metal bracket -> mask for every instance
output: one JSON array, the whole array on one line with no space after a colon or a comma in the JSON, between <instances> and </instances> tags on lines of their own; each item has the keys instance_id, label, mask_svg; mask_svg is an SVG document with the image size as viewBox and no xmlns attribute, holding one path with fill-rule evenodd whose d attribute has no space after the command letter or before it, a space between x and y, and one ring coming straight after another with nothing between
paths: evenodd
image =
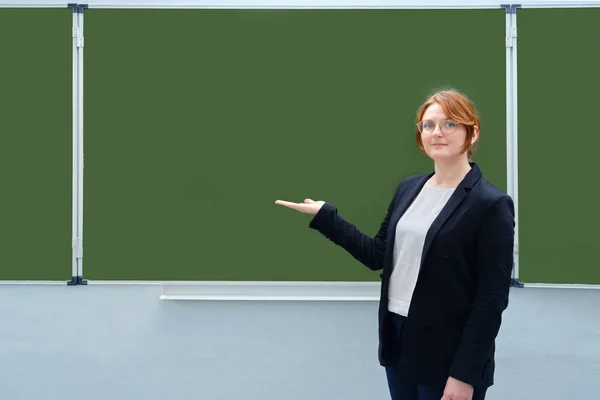
<instances>
[{"instance_id":1,"label":"metal bracket","mask_svg":"<svg viewBox=\"0 0 600 400\"><path fill-rule=\"evenodd\" d=\"M519 288L524 288L524 285L519 279L515 278L511 278L511 285L509 286Z\"/></svg>"},{"instance_id":2,"label":"metal bracket","mask_svg":"<svg viewBox=\"0 0 600 400\"><path fill-rule=\"evenodd\" d=\"M82 277L80 276L73 276L71 280L67 282L67 286L87 285L88 283L89 282Z\"/></svg>"},{"instance_id":3,"label":"metal bracket","mask_svg":"<svg viewBox=\"0 0 600 400\"><path fill-rule=\"evenodd\" d=\"M88 4L68 3L67 8L71 8L73 11L73 13L78 13L83 14L86 9L89 9L89 5Z\"/></svg>"},{"instance_id":4,"label":"metal bracket","mask_svg":"<svg viewBox=\"0 0 600 400\"><path fill-rule=\"evenodd\" d=\"M501 4L500 7L504 9L507 14L516 14L517 10L522 8L523 7L519 4Z\"/></svg>"},{"instance_id":5,"label":"metal bracket","mask_svg":"<svg viewBox=\"0 0 600 400\"><path fill-rule=\"evenodd\" d=\"M86 4L73 3L69 3L68 5L67 3L67 8L69 8L73 10L73 14L77 13L79 14L83 14L83 12L89 8L90 8L90 6Z\"/></svg>"}]
</instances>

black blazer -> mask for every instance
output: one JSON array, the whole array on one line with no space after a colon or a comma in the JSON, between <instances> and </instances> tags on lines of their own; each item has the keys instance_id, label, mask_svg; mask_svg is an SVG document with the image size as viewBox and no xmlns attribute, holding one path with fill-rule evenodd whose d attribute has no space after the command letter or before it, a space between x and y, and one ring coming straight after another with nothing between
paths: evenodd
<instances>
[{"instance_id":1,"label":"black blazer","mask_svg":"<svg viewBox=\"0 0 600 400\"><path fill-rule=\"evenodd\" d=\"M485 180L476 164L471 163L471 169L456 189L428 231L422 255L420 271L403 331L400 348L395 348L388 310L388 287L393 265L392 261L396 224L433 173L409 177L401 182L397 189L378 232L373 239L339 216L334 205L325 203L308 225L349 252L353 257L372 270L383 270L379 311L379 363L384 366L395 366L402 376L426 384L444 387L449 376L470 384L477 388L484 388L493 385L495 342L501 323L501 316L508 304L513 262L514 230L514 208L512 198Z\"/></svg>"}]
</instances>

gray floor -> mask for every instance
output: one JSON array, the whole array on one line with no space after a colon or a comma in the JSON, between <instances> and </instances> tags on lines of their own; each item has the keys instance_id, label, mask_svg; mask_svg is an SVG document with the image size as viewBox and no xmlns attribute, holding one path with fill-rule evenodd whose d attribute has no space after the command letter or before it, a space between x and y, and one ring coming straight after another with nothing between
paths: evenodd
<instances>
[{"instance_id":1,"label":"gray floor","mask_svg":"<svg viewBox=\"0 0 600 400\"><path fill-rule=\"evenodd\" d=\"M157 399L332 400L389 399L383 370L376 361L376 302L234 302L166 301L158 299L160 288L155 286L91 286L85 287L0 285L0 380L0 398L4 400L28 399L139 399L152 400ZM600 290L542 289L513 289L498 342L498 368L495 385L489 391L488 399L583 400L600 398Z\"/></svg>"}]
</instances>

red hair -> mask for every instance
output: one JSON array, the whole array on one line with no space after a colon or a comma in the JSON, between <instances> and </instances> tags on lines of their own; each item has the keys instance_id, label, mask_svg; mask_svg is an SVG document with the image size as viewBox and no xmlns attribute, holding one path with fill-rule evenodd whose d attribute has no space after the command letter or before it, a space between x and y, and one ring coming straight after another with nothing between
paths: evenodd
<instances>
[{"instance_id":1,"label":"red hair","mask_svg":"<svg viewBox=\"0 0 600 400\"><path fill-rule=\"evenodd\" d=\"M451 89L439 91L430 96L418 109L416 123L420 122L424 114L429 106L435 103L439 104L447 117L465 126L466 128L466 134L463 151L466 151L469 158L470 159L474 151L472 140L476 125L479 129L481 128L480 121L476 110L472 102L463 94L456 90ZM416 128L416 140L421 150L424 151L421 134Z\"/></svg>"}]
</instances>

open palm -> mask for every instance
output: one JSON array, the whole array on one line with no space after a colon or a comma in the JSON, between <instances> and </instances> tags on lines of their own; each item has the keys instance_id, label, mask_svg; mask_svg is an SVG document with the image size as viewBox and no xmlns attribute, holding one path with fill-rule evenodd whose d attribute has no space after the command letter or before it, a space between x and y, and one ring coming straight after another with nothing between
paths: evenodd
<instances>
[{"instance_id":1,"label":"open palm","mask_svg":"<svg viewBox=\"0 0 600 400\"><path fill-rule=\"evenodd\" d=\"M323 201L314 201L310 199L305 199L303 203L296 203L287 201L279 200L276 201L275 204L282 205L289 208L294 209L303 213L315 215L321 208L325 202Z\"/></svg>"}]
</instances>

